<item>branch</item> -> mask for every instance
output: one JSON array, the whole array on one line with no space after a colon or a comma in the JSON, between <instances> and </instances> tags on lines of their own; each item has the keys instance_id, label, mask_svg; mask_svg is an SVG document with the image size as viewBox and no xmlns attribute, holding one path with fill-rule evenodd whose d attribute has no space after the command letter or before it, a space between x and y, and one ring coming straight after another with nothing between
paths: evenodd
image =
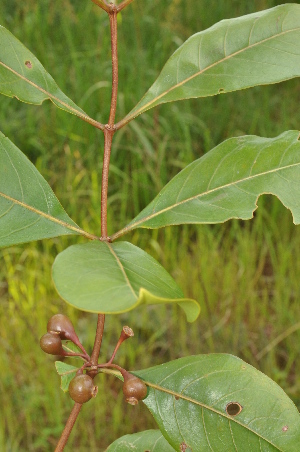
<instances>
[{"instance_id":1,"label":"branch","mask_svg":"<svg viewBox=\"0 0 300 452\"><path fill-rule=\"evenodd\" d=\"M117 11L119 12L131 3L134 1L132 0L122 0L124 1L120 3L117 7Z\"/></svg>"},{"instance_id":2,"label":"branch","mask_svg":"<svg viewBox=\"0 0 300 452\"><path fill-rule=\"evenodd\" d=\"M106 11L108 14L111 10L111 6L106 3L105 1L101 0L92 0L93 4L94 3L102 9Z\"/></svg>"}]
</instances>

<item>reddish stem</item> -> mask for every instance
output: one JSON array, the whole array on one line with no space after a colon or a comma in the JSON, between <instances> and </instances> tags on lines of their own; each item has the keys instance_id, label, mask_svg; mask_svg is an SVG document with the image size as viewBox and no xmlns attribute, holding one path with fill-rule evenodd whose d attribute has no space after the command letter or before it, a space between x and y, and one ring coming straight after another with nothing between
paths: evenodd
<instances>
[{"instance_id":1,"label":"reddish stem","mask_svg":"<svg viewBox=\"0 0 300 452\"><path fill-rule=\"evenodd\" d=\"M113 3L109 3L105 0L92 0L93 4L94 3L109 14L110 14L113 9L116 8L116 11L119 12L131 3L134 1L132 0L124 0L117 6L116 7Z\"/></svg>"},{"instance_id":2,"label":"reddish stem","mask_svg":"<svg viewBox=\"0 0 300 452\"><path fill-rule=\"evenodd\" d=\"M120 3L117 7L117 11L119 12L131 3L134 1L132 0L122 0L124 1Z\"/></svg>"},{"instance_id":3,"label":"reddish stem","mask_svg":"<svg viewBox=\"0 0 300 452\"><path fill-rule=\"evenodd\" d=\"M110 113L108 123L104 128L104 140L105 138L102 177L101 196L101 240L107 241L111 240L107 236L107 205L108 183L109 166L111 150L112 140L115 130L114 124L116 112L118 85L118 65L117 42L117 13L127 6L133 0L125 0L118 7L111 3L109 4L104 0L91 0L97 5L103 9L109 14L111 34L112 70L112 89ZM82 404L75 404L60 439L55 452L63 451L81 408ZM105 317L103 314L98 314L97 328L93 351L91 357L91 362L92 366L97 366L100 352L104 327ZM89 373L93 378L96 374L97 370L92 369Z\"/></svg>"},{"instance_id":4,"label":"reddish stem","mask_svg":"<svg viewBox=\"0 0 300 452\"><path fill-rule=\"evenodd\" d=\"M111 12L109 13L111 34L112 71L112 86L111 103L109 119L108 123L105 127L104 134L104 153L102 175L101 200L101 240L107 240L107 208L108 186L108 181L110 157L111 152L112 140L114 133L114 124L116 112L118 85L118 64L117 41L117 10L115 6L111 4Z\"/></svg>"},{"instance_id":5,"label":"reddish stem","mask_svg":"<svg viewBox=\"0 0 300 452\"><path fill-rule=\"evenodd\" d=\"M56 447L55 452L59 452L63 451L65 446L67 442L73 427L75 423L82 406L82 404L76 403L75 403L67 421L67 422L63 431L60 439Z\"/></svg>"},{"instance_id":6,"label":"reddish stem","mask_svg":"<svg viewBox=\"0 0 300 452\"><path fill-rule=\"evenodd\" d=\"M71 339L71 336L70 339L75 345L81 349L86 360L90 361L90 357L84 347L81 343L78 337L75 332L74 336L73 334Z\"/></svg>"},{"instance_id":7,"label":"reddish stem","mask_svg":"<svg viewBox=\"0 0 300 452\"><path fill-rule=\"evenodd\" d=\"M97 365L101 347L105 320L105 315L103 314L99 314L98 317L96 333L94 345L91 357L91 363L93 366Z\"/></svg>"},{"instance_id":8,"label":"reddish stem","mask_svg":"<svg viewBox=\"0 0 300 452\"><path fill-rule=\"evenodd\" d=\"M75 357L77 356L82 358L86 361L88 362L90 361L90 357L86 354L76 353L63 351L63 355L61 356L70 357Z\"/></svg>"},{"instance_id":9,"label":"reddish stem","mask_svg":"<svg viewBox=\"0 0 300 452\"><path fill-rule=\"evenodd\" d=\"M118 341L110 359L107 364L111 364L112 363L119 348L123 342L129 338L134 336L133 330L129 327L128 326L124 326L121 333Z\"/></svg>"},{"instance_id":10,"label":"reddish stem","mask_svg":"<svg viewBox=\"0 0 300 452\"><path fill-rule=\"evenodd\" d=\"M102 9L106 11L108 13L109 13L111 8L109 4L105 3L107 2L103 0L92 0L93 4L94 3Z\"/></svg>"},{"instance_id":11,"label":"reddish stem","mask_svg":"<svg viewBox=\"0 0 300 452\"><path fill-rule=\"evenodd\" d=\"M101 369L102 368L113 368L118 369L124 378L124 375L127 371L125 369L118 365L114 364L110 362L106 362L108 363L98 364L97 368Z\"/></svg>"},{"instance_id":12,"label":"reddish stem","mask_svg":"<svg viewBox=\"0 0 300 452\"><path fill-rule=\"evenodd\" d=\"M112 64L112 86L111 105L109 118L108 125L113 126L115 118L116 112L117 99L118 85L118 63L117 40L117 12L118 14L117 7L112 6L112 10L110 14L109 13L111 36L111 42Z\"/></svg>"},{"instance_id":13,"label":"reddish stem","mask_svg":"<svg viewBox=\"0 0 300 452\"><path fill-rule=\"evenodd\" d=\"M102 176L101 199L101 240L107 241L107 209L108 189L108 185L109 169L111 149L112 141L114 130L109 128L108 125L104 132L104 152L103 163Z\"/></svg>"}]
</instances>

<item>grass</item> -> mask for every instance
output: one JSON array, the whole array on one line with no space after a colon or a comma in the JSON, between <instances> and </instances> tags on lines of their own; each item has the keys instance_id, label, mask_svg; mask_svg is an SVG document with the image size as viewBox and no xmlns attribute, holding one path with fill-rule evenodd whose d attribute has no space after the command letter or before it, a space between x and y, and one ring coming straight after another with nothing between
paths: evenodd
<instances>
[{"instance_id":1,"label":"grass","mask_svg":"<svg viewBox=\"0 0 300 452\"><path fill-rule=\"evenodd\" d=\"M135 330L135 337L124 344L117 356L119 363L131 369L142 368L190 354L217 352L231 353L241 357L279 383L300 409L300 329L292 330L299 321L299 287L300 261L297 257L300 241L299 228L293 225L291 216L274 197L263 196L254 220L246 222L232 221L223 225L176 227L153 231L139 230L124 238L148 251L170 271L187 296L196 297L202 304L202 314L197 322L189 326L176 307L142 309L107 319L102 357L109 356L124 324L129 324ZM63 312L71 317L82 340L91 350L96 322L96 316L75 311L58 298L51 281L51 268L55 255L74 242L74 238L61 238L13 247L1 251L0 282L0 359L2 372L0 380L1 411L0 424L0 451L53 451L72 404L68 396L62 393L52 359L41 352L38 343L51 314ZM161 106L141 116L116 135L112 155L109 195L109 228L111 232L124 225L146 205L172 176L187 164L230 136L253 134L271 137L299 126L298 115L299 81L293 80L283 83L201 100L194 100ZM5 0L2 4L1 21L34 52L65 92L93 117L102 122L108 117L110 93L110 56L107 17L89 1L75 0L29 1L21 3ZM1 131L28 155L53 188L69 214L78 224L90 231L98 231L100 226L100 178L103 141L100 132L45 102L39 109L2 96L0 113ZM118 115L119 120L132 108L155 79L168 56L190 35L224 18L237 16L277 5L277 1L232 2L167 0L136 1L123 13L119 28L120 80ZM66 450L101 451L118 436L156 426L143 405L133 408L123 402L120 382L104 375L98 378L99 394L93 403L84 407Z\"/></svg>"}]
</instances>

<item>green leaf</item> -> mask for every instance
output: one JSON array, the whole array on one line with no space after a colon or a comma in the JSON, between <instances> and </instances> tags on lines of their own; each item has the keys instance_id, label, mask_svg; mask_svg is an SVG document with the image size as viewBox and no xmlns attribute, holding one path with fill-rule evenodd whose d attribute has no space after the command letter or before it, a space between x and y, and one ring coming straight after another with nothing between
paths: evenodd
<instances>
[{"instance_id":1,"label":"green leaf","mask_svg":"<svg viewBox=\"0 0 300 452\"><path fill-rule=\"evenodd\" d=\"M78 368L60 361L55 361L55 365L57 372L61 377L61 389L65 392L69 391L68 390L69 385L71 381L75 376L77 371L78 371Z\"/></svg>"},{"instance_id":2,"label":"green leaf","mask_svg":"<svg viewBox=\"0 0 300 452\"><path fill-rule=\"evenodd\" d=\"M252 218L257 206L257 200L260 195L266 193L276 195L286 207L291 210L295 224L300 224L300 143L298 131L288 131L275 138L270 139L253 136L245 136L228 139L202 157L189 165L171 180L151 203L125 228L112 236L113 240L136 227L156 228L183 223L221 223L233 218L246 220Z\"/></svg>"},{"instance_id":3,"label":"green leaf","mask_svg":"<svg viewBox=\"0 0 300 452\"><path fill-rule=\"evenodd\" d=\"M120 123L126 123L138 115L155 106L164 103L188 98L205 97L261 85L274 83L300 76L300 4L284 4L271 9L232 19L222 21L209 28L190 37L183 45L179 47L167 62L156 81L138 104Z\"/></svg>"},{"instance_id":4,"label":"green leaf","mask_svg":"<svg viewBox=\"0 0 300 452\"><path fill-rule=\"evenodd\" d=\"M157 261L141 249L127 242L120 242L112 244L96 241L83 244L71 246L57 256L54 262L52 275L54 283L58 292L62 298L73 306L84 311L111 314L116 314L128 311L142 304L178 303L186 313L188 321L193 321L199 316L200 308L196 301L184 298L182 292L173 279Z\"/></svg>"},{"instance_id":5,"label":"green leaf","mask_svg":"<svg viewBox=\"0 0 300 452\"><path fill-rule=\"evenodd\" d=\"M131 434L126 435L118 439L107 448L106 452L146 452L174 452L174 450L165 439L162 434L159 430L147 430L139 433Z\"/></svg>"},{"instance_id":6,"label":"green leaf","mask_svg":"<svg viewBox=\"0 0 300 452\"><path fill-rule=\"evenodd\" d=\"M10 97L15 97L19 100L28 103L39 105L46 99L50 99L55 105L64 110L80 117L96 126L98 123L92 119L61 91L54 80L46 71L39 61L24 45L7 30L2 26L0 26L0 93Z\"/></svg>"},{"instance_id":7,"label":"green leaf","mask_svg":"<svg viewBox=\"0 0 300 452\"><path fill-rule=\"evenodd\" d=\"M94 237L79 228L69 217L64 210L50 187L27 157L7 138L0 131L0 247L68 234L79 234Z\"/></svg>"},{"instance_id":8,"label":"green leaf","mask_svg":"<svg viewBox=\"0 0 300 452\"><path fill-rule=\"evenodd\" d=\"M176 451L182 451L184 444L194 451L209 452L233 452L240 451L255 452L259 451L268 452L298 452L300 441L300 415L294 404L277 384L260 372L237 357L223 354L210 354L183 358L161 365L134 373L145 381L149 388L148 395L144 402L150 410L163 434Z\"/></svg>"}]
</instances>

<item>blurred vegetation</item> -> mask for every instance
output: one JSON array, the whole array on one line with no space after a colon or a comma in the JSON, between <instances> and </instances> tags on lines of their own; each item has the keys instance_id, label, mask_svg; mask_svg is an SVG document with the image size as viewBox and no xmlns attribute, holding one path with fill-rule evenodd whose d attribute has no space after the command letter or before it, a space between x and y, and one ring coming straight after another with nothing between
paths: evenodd
<instances>
[{"instance_id":1,"label":"blurred vegetation","mask_svg":"<svg viewBox=\"0 0 300 452\"><path fill-rule=\"evenodd\" d=\"M195 324L188 325L176 307L144 308L116 317L108 316L103 345L102 360L110 355L123 325L128 324L135 330L135 337L122 346L116 360L131 370L149 366L190 354L221 352L235 354L264 372L281 386L300 408L300 332L299 299L300 261L297 257L300 244L300 229L293 225L291 214L273 197L263 196L253 220L247 222L231 221L223 225L175 227L152 231L138 230L125 237L157 258L174 277L186 295L198 299L202 306L202 314ZM72 319L83 342L91 350L95 331L96 316L75 311L58 298L51 281L51 266L55 255L78 239L64 237L1 250L0 283L0 349L1 379L0 451L52 451L72 406L70 398L61 391L52 359L39 350L39 337L44 334L49 317L58 312L66 313ZM136 215L179 170L228 137L251 133L272 138L286 130L299 128L299 79L283 83L209 98L164 105L151 110L129 124L115 136L112 154L109 194L109 231L115 231ZM106 15L89 0L1 1L0 21L35 54L57 82L61 89L92 117L105 123L109 112L111 77L109 29ZM95 232L100 230L100 184L103 143L102 133L46 102L40 108L1 96L0 128L34 163L52 187L68 213L83 228ZM117 119L121 119L137 102L150 86L171 53L192 34L213 25L217 21L286 3L273 0L256 0L252 2L207 0L135 0L119 17L119 48L120 78ZM98 378L99 392L95 401L83 408L66 450L101 451L118 436L155 426L154 422L143 406L131 407L123 402L120 382L104 375Z\"/></svg>"}]
</instances>

